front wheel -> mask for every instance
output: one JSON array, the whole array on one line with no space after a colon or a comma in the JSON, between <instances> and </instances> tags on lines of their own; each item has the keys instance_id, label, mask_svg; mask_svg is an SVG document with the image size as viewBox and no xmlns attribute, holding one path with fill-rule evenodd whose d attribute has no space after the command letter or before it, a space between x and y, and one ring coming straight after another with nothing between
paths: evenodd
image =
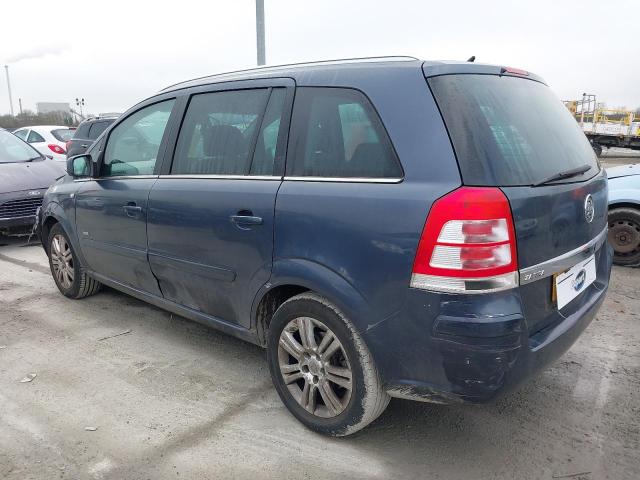
<instances>
[{"instance_id":1,"label":"front wheel","mask_svg":"<svg viewBox=\"0 0 640 480\"><path fill-rule=\"evenodd\" d=\"M616 208L609 211L608 218L609 229L608 230L608 238L614 250L614 263L618 265L627 266L640 266L640 211L632 208Z\"/></svg>"},{"instance_id":2,"label":"front wheel","mask_svg":"<svg viewBox=\"0 0 640 480\"><path fill-rule=\"evenodd\" d=\"M97 293L102 285L99 282L88 276L82 268L64 229L59 224L55 224L51 229L48 239L48 246L47 250L51 272L55 283L61 293L69 298L78 299Z\"/></svg>"},{"instance_id":3,"label":"front wheel","mask_svg":"<svg viewBox=\"0 0 640 480\"><path fill-rule=\"evenodd\" d=\"M275 386L284 404L296 418L309 428L317 432L334 436L345 436L360 430L377 418L388 405L389 397L382 387L382 383L370 352L353 326L339 310L324 298L312 293L303 293L284 302L275 313L269 327L267 351L271 375Z\"/></svg>"}]
</instances>

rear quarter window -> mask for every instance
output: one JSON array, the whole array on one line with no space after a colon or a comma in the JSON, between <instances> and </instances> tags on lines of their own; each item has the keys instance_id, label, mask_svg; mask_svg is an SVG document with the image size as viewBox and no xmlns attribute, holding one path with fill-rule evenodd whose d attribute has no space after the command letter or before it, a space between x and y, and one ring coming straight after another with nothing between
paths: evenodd
<instances>
[{"instance_id":1,"label":"rear quarter window","mask_svg":"<svg viewBox=\"0 0 640 480\"><path fill-rule=\"evenodd\" d=\"M388 136L375 110L365 95L356 90L340 88L302 87L297 89L292 122L292 138L290 142L290 152L292 145L294 162L289 175L331 178L401 178L403 173Z\"/></svg>"},{"instance_id":2,"label":"rear quarter window","mask_svg":"<svg viewBox=\"0 0 640 480\"><path fill-rule=\"evenodd\" d=\"M507 186L532 185L560 172L588 164L592 168L582 175L566 181L578 181L590 178L600 170L594 152L577 123L562 103L545 84L535 81L507 76L467 74L462 75L446 75L430 78L429 83L442 114L451 139L465 184L483 186Z\"/></svg>"},{"instance_id":3,"label":"rear quarter window","mask_svg":"<svg viewBox=\"0 0 640 480\"><path fill-rule=\"evenodd\" d=\"M112 122L104 121L100 121L98 122L94 122L91 126L89 130L88 137L89 139L94 140L98 138L106 129Z\"/></svg>"},{"instance_id":4,"label":"rear quarter window","mask_svg":"<svg viewBox=\"0 0 640 480\"><path fill-rule=\"evenodd\" d=\"M56 129L51 131L51 133L57 140L62 142L66 142L72 139L74 134L74 130L70 129Z\"/></svg>"},{"instance_id":5,"label":"rear quarter window","mask_svg":"<svg viewBox=\"0 0 640 480\"><path fill-rule=\"evenodd\" d=\"M89 137L89 131L91 124L89 123L84 123L80 125L79 125L75 132L74 136L72 137L75 139L88 139Z\"/></svg>"}]
</instances>

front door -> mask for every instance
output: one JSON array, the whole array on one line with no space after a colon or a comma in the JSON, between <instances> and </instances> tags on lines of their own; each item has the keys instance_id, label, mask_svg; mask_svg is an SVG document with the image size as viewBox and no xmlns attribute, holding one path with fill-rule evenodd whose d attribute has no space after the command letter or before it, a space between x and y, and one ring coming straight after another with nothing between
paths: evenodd
<instances>
[{"instance_id":1,"label":"front door","mask_svg":"<svg viewBox=\"0 0 640 480\"><path fill-rule=\"evenodd\" d=\"M149 192L157 177L157 160L162 154L166 127L175 101L170 99L140 109L119 123L109 135L99 167L100 171L96 177L84 182L76 197L76 224L81 248L90 269L115 281L157 295L161 295L148 263L146 226Z\"/></svg>"},{"instance_id":2,"label":"front door","mask_svg":"<svg viewBox=\"0 0 640 480\"><path fill-rule=\"evenodd\" d=\"M273 249L273 230L275 198L282 179L283 155L287 129L284 125L293 91L284 84L251 83L252 88L247 88L247 81L239 85L226 85L224 90L204 92L192 95L179 133L171 167L152 187L149 199L148 235L149 241L149 261L165 298L225 321L249 327L250 308L256 292L270 278Z\"/></svg>"}]
</instances>

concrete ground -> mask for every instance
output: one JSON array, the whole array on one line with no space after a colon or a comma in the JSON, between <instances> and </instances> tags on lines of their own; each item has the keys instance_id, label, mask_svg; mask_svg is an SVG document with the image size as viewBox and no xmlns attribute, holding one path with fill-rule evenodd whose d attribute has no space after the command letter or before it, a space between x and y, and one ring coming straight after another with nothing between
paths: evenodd
<instances>
[{"instance_id":1,"label":"concrete ground","mask_svg":"<svg viewBox=\"0 0 640 480\"><path fill-rule=\"evenodd\" d=\"M588 480L640 478L640 269L614 268L611 290L599 315L571 350L556 364L519 391L491 406L441 406L393 400L382 417L357 435L341 439L324 438L305 429L285 410L271 384L263 350L177 317L110 289L80 302L60 296L51 278L45 254L39 246L24 246L24 239L0 247L0 479L224 479L231 478L274 479L390 478L459 479L501 478L543 479L568 478ZM38 374L30 383L19 382L30 373ZM125 335L102 339L129 330Z\"/></svg>"}]
</instances>

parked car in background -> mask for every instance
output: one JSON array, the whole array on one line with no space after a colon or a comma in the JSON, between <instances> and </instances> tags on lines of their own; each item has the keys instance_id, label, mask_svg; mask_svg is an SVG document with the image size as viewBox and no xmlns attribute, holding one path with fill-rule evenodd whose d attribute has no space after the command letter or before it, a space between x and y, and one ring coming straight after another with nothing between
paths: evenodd
<instances>
[{"instance_id":1,"label":"parked car in background","mask_svg":"<svg viewBox=\"0 0 640 480\"><path fill-rule=\"evenodd\" d=\"M640 164L607 167L607 173L609 181L609 229L608 238L614 249L614 263L626 266L640 266Z\"/></svg>"},{"instance_id":2,"label":"parked car in background","mask_svg":"<svg viewBox=\"0 0 640 480\"><path fill-rule=\"evenodd\" d=\"M105 284L173 312L266 347L271 378L282 401L297 419L313 430L331 435L349 435L379 417L392 397L448 403L483 403L510 389L563 354L596 315L609 285L612 251L607 244L607 180L586 137L563 105L538 76L521 70L491 65L398 58L334 62L257 69L202 78L173 86L129 109L85 154L68 159L68 177L48 189L38 223L54 281L62 294L75 300L95 293Z\"/></svg>"},{"instance_id":3,"label":"parked car in background","mask_svg":"<svg viewBox=\"0 0 640 480\"><path fill-rule=\"evenodd\" d=\"M12 132L17 136L31 145L48 158L59 161L66 161L66 142L72 138L75 129L67 126L35 126L31 127L24 127Z\"/></svg>"},{"instance_id":4,"label":"parked car in background","mask_svg":"<svg viewBox=\"0 0 640 480\"><path fill-rule=\"evenodd\" d=\"M18 234L30 231L35 222L35 215L37 208L41 205L44 193L54 181L65 173L62 163L47 161L43 155L25 142L7 131L0 129L0 234Z\"/></svg>"},{"instance_id":5,"label":"parked car in background","mask_svg":"<svg viewBox=\"0 0 640 480\"><path fill-rule=\"evenodd\" d=\"M117 117L95 117L84 121L79 125L75 131L73 136L66 144L67 157L70 157L84 153L99 136L101 134L115 121Z\"/></svg>"}]
</instances>

